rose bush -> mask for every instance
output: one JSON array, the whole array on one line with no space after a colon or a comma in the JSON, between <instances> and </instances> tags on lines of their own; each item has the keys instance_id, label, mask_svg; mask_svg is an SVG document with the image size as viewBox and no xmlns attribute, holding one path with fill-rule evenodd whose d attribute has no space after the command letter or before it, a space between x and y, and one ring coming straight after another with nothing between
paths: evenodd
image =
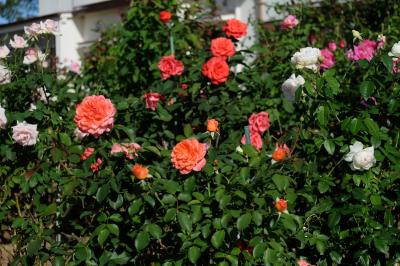
<instances>
[{"instance_id":1,"label":"rose bush","mask_svg":"<svg viewBox=\"0 0 400 266\"><path fill-rule=\"evenodd\" d=\"M12 38L19 48L1 49L0 87L1 167L0 213L1 229L0 254L1 264L26 265L52 263L56 265L322 265L391 265L399 262L399 184L400 162L398 118L400 113L399 94L399 74L393 71L398 54L400 8L382 1L363 0L355 2L323 1L316 7L301 3L277 8L278 12L293 15L287 19L258 25L258 39L254 46L245 50L238 44L247 37L247 22L235 20L219 21L212 5L207 9L195 2L189 6L172 1L133 1L122 24L104 33L102 39L94 44L80 71L71 71L77 67L55 69L47 53L36 44L57 29L57 25L49 21L27 27L24 41ZM256 55L250 63L245 58L250 53Z\"/></svg>"}]
</instances>

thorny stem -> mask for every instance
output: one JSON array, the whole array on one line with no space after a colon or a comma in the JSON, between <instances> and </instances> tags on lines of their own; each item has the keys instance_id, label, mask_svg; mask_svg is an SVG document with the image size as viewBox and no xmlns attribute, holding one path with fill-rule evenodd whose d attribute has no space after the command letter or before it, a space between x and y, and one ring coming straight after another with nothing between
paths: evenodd
<instances>
[{"instance_id":1,"label":"thorny stem","mask_svg":"<svg viewBox=\"0 0 400 266\"><path fill-rule=\"evenodd\" d=\"M16 205L19 217L22 217L21 209L20 208L19 201L17 193L14 193L15 198L16 202Z\"/></svg>"}]
</instances>

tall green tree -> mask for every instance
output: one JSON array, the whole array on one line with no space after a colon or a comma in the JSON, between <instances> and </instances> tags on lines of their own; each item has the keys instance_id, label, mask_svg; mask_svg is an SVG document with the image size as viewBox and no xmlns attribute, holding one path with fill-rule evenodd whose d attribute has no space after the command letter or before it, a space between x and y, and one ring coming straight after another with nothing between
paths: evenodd
<instances>
[{"instance_id":1,"label":"tall green tree","mask_svg":"<svg viewBox=\"0 0 400 266\"><path fill-rule=\"evenodd\" d=\"M0 17L10 22L12 22L23 19L31 17L37 14L38 10L38 0L2 0L4 1L0 1Z\"/></svg>"}]
</instances>

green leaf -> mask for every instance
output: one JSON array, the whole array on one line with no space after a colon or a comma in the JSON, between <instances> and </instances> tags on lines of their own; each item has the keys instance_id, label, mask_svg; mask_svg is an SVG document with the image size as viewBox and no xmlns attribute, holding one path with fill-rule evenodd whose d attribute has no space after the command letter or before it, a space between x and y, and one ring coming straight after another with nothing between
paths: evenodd
<instances>
[{"instance_id":1,"label":"green leaf","mask_svg":"<svg viewBox=\"0 0 400 266\"><path fill-rule=\"evenodd\" d=\"M278 189L278 190L282 191L286 190L289 185L289 178L287 176L276 174L275 173L272 177L272 179L275 185Z\"/></svg>"},{"instance_id":2,"label":"green leaf","mask_svg":"<svg viewBox=\"0 0 400 266\"><path fill-rule=\"evenodd\" d=\"M373 82L366 80L367 81L363 81L360 86L360 92L361 96L365 99L368 99L373 93L375 89L375 86Z\"/></svg>"},{"instance_id":3,"label":"green leaf","mask_svg":"<svg viewBox=\"0 0 400 266\"><path fill-rule=\"evenodd\" d=\"M376 122L374 121L370 118L365 118L364 120L364 124L365 124L367 128L369 133L373 136L378 137L380 136L380 130Z\"/></svg>"},{"instance_id":4,"label":"green leaf","mask_svg":"<svg viewBox=\"0 0 400 266\"><path fill-rule=\"evenodd\" d=\"M131 217L132 216L138 212L143 204L142 199L140 198L138 199L137 199L131 202L130 207L129 205L128 212Z\"/></svg>"},{"instance_id":5,"label":"green leaf","mask_svg":"<svg viewBox=\"0 0 400 266\"><path fill-rule=\"evenodd\" d=\"M379 238L374 238L374 245L377 250L383 253L388 256L389 247L387 244L387 241Z\"/></svg>"},{"instance_id":6,"label":"green leaf","mask_svg":"<svg viewBox=\"0 0 400 266\"><path fill-rule=\"evenodd\" d=\"M156 224L150 224L148 225L147 226L147 230L153 237L157 239L161 239L162 231L161 227Z\"/></svg>"},{"instance_id":7,"label":"green leaf","mask_svg":"<svg viewBox=\"0 0 400 266\"><path fill-rule=\"evenodd\" d=\"M42 243L42 240L37 239L35 240L31 240L28 245L27 248L27 253L30 257L37 254L37 253L41 247Z\"/></svg>"},{"instance_id":8,"label":"green leaf","mask_svg":"<svg viewBox=\"0 0 400 266\"><path fill-rule=\"evenodd\" d=\"M326 106L320 105L322 106L319 106L316 112L317 114L317 119L319 123L321 128L325 127L328 123L329 115L329 108Z\"/></svg>"},{"instance_id":9,"label":"green leaf","mask_svg":"<svg viewBox=\"0 0 400 266\"><path fill-rule=\"evenodd\" d=\"M256 225L259 226L262 224L263 218L262 213L259 211L254 211L252 215L253 220Z\"/></svg>"},{"instance_id":10,"label":"green leaf","mask_svg":"<svg viewBox=\"0 0 400 266\"><path fill-rule=\"evenodd\" d=\"M110 233L110 231L106 228L104 228L99 232L98 237L98 244L99 242L100 246L103 246L104 243L107 239Z\"/></svg>"},{"instance_id":11,"label":"green leaf","mask_svg":"<svg viewBox=\"0 0 400 266\"><path fill-rule=\"evenodd\" d=\"M361 128L362 124L361 120L357 119L358 118L353 118L350 123L350 131L352 134L356 134Z\"/></svg>"},{"instance_id":12,"label":"green leaf","mask_svg":"<svg viewBox=\"0 0 400 266\"><path fill-rule=\"evenodd\" d=\"M330 186L329 187L329 183L324 181L320 181L318 184L318 188L319 192L323 194L324 193L328 191Z\"/></svg>"},{"instance_id":13,"label":"green leaf","mask_svg":"<svg viewBox=\"0 0 400 266\"><path fill-rule=\"evenodd\" d=\"M180 211L177 215L179 223L183 231L185 231L187 233L191 233L192 229L192 222L191 218L188 214L181 212Z\"/></svg>"},{"instance_id":14,"label":"green leaf","mask_svg":"<svg viewBox=\"0 0 400 266\"><path fill-rule=\"evenodd\" d=\"M377 206L381 205L381 197L379 196L380 195L374 194L370 196L370 200L372 204L373 205Z\"/></svg>"},{"instance_id":15,"label":"green leaf","mask_svg":"<svg viewBox=\"0 0 400 266\"><path fill-rule=\"evenodd\" d=\"M49 205L42 210L39 215L42 216L46 216L51 215L56 213L57 209L57 205L54 203L53 203Z\"/></svg>"},{"instance_id":16,"label":"green leaf","mask_svg":"<svg viewBox=\"0 0 400 266\"><path fill-rule=\"evenodd\" d=\"M108 182L107 184L104 185L99 188L96 195L96 199L98 202L102 202L108 195L110 190L110 186Z\"/></svg>"},{"instance_id":17,"label":"green leaf","mask_svg":"<svg viewBox=\"0 0 400 266\"><path fill-rule=\"evenodd\" d=\"M184 127L184 133L185 137L189 138L190 137L193 135L192 126L189 124L185 124Z\"/></svg>"},{"instance_id":18,"label":"green leaf","mask_svg":"<svg viewBox=\"0 0 400 266\"><path fill-rule=\"evenodd\" d=\"M333 262L334 261L336 263L340 264L342 259L342 256L338 253L336 251L332 251L331 253L330 251L330 256Z\"/></svg>"},{"instance_id":19,"label":"green leaf","mask_svg":"<svg viewBox=\"0 0 400 266\"><path fill-rule=\"evenodd\" d=\"M327 138L324 142L324 147L327 152L331 155L333 155L335 151L335 144L332 140L328 139Z\"/></svg>"},{"instance_id":20,"label":"green leaf","mask_svg":"<svg viewBox=\"0 0 400 266\"><path fill-rule=\"evenodd\" d=\"M119 235L119 227L115 224L107 224L107 228L110 232L111 233L117 236Z\"/></svg>"},{"instance_id":21,"label":"green leaf","mask_svg":"<svg viewBox=\"0 0 400 266\"><path fill-rule=\"evenodd\" d=\"M250 157L257 157L258 155L258 151L250 144L246 144L242 146L242 148L244 152L244 154L245 154Z\"/></svg>"},{"instance_id":22,"label":"green leaf","mask_svg":"<svg viewBox=\"0 0 400 266\"><path fill-rule=\"evenodd\" d=\"M196 247L197 246L193 246L191 247L190 247L188 251L188 255L189 261L193 263L194 264L196 263L199 258L201 254L200 248Z\"/></svg>"},{"instance_id":23,"label":"green leaf","mask_svg":"<svg viewBox=\"0 0 400 266\"><path fill-rule=\"evenodd\" d=\"M68 134L64 133L59 133L59 136L62 143L67 146L71 146L72 144L72 142Z\"/></svg>"},{"instance_id":24,"label":"green leaf","mask_svg":"<svg viewBox=\"0 0 400 266\"><path fill-rule=\"evenodd\" d=\"M264 252L265 251L267 246L266 245L265 243L260 243L256 245L253 250L253 254L254 258L259 258L263 256Z\"/></svg>"},{"instance_id":25,"label":"green leaf","mask_svg":"<svg viewBox=\"0 0 400 266\"><path fill-rule=\"evenodd\" d=\"M330 90L332 95L335 95L339 93L340 84L339 83L336 79L332 74L330 75L325 75L328 73L324 73L325 79L327 83L328 87L332 90Z\"/></svg>"},{"instance_id":26,"label":"green leaf","mask_svg":"<svg viewBox=\"0 0 400 266\"><path fill-rule=\"evenodd\" d=\"M169 114L167 110L163 108L159 103L157 106L157 110L158 118L163 121L168 122L173 119L172 115Z\"/></svg>"},{"instance_id":27,"label":"green leaf","mask_svg":"<svg viewBox=\"0 0 400 266\"><path fill-rule=\"evenodd\" d=\"M252 217L250 213L245 213L238 218L237 222L237 226L238 230L242 230L246 229L249 225Z\"/></svg>"},{"instance_id":28,"label":"green leaf","mask_svg":"<svg viewBox=\"0 0 400 266\"><path fill-rule=\"evenodd\" d=\"M319 255L323 255L326 249L326 245L325 241L317 240L316 243L316 247L318 251L321 254Z\"/></svg>"},{"instance_id":29,"label":"green leaf","mask_svg":"<svg viewBox=\"0 0 400 266\"><path fill-rule=\"evenodd\" d=\"M224 240L225 236L225 231L223 230L219 231L216 231L211 238L211 242L212 244L215 248L219 248L222 244Z\"/></svg>"},{"instance_id":30,"label":"green leaf","mask_svg":"<svg viewBox=\"0 0 400 266\"><path fill-rule=\"evenodd\" d=\"M149 233L141 231L143 232L139 232L135 240L135 243L134 243L137 250L140 251L147 247L147 246L149 243L150 239L148 234Z\"/></svg>"}]
</instances>

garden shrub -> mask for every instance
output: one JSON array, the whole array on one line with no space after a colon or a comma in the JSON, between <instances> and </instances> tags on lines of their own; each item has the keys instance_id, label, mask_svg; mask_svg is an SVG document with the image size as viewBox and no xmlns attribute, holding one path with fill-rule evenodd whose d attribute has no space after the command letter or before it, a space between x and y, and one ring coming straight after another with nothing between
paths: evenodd
<instances>
[{"instance_id":1,"label":"garden shrub","mask_svg":"<svg viewBox=\"0 0 400 266\"><path fill-rule=\"evenodd\" d=\"M396 59L400 57L398 4L387 1L324 1L317 5L299 3L277 9L293 16L284 20L257 24L258 39L251 48L241 48L240 43L246 36L245 22L233 20L222 22L210 10L195 4L189 7L170 1L133 1L122 24L104 33L102 39L94 45L84 61L82 73L64 73L51 67L45 68L40 60L28 66L21 63L28 48L12 49L1 63L10 71L11 82L1 85L0 95L7 120L2 126L0 211L1 229L0 258L13 264L98 265L294 265L393 265L399 262L399 178L400 174L399 127L399 76ZM32 128L28 137L12 134L17 121L37 125L38 141ZM36 38L30 38L29 47L35 46ZM9 78L0 68L1 77ZM12 250L8 257L3 250ZM253 60L245 59L254 54Z\"/></svg>"}]
</instances>

